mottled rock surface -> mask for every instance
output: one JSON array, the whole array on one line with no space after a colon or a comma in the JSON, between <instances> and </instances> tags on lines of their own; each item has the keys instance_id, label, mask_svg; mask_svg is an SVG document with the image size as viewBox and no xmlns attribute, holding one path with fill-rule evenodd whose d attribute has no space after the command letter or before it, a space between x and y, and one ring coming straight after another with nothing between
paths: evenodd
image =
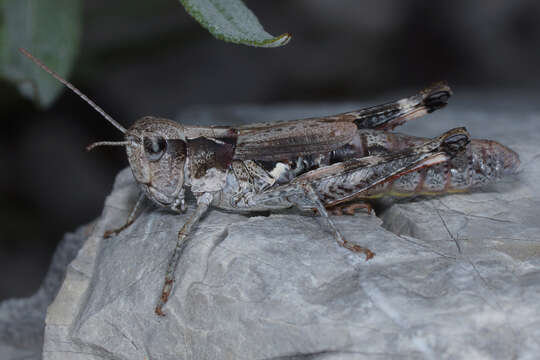
<instances>
[{"instance_id":1,"label":"mottled rock surface","mask_svg":"<svg viewBox=\"0 0 540 360\"><path fill-rule=\"evenodd\" d=\"M74 259L83 243L91 232L92 224L80 227L75 233L66 234L60 243L56 251L47 274L39 290L32 296L28 298L6 300L0 304L0 360L36 360L42 358L43 336L45 324L45 317L47 308L54 299L63 281L68 264Z\"/></svg>"},{"instance_id":2,"label":"mottled rock surface","mask_svg":"<svg viewBox=\"0 0 540 360\"><path fill-rule=\"evenodd\" d=\"M425 119L419 119L403 128L402 132L433 137L452 127L466 125L474 137L498 139L522 155L522 172L500 183L476 192L393 204L377 217L363 214L333 218L348 239L372 248L378 254L370 262L337 246L318 218L296 212L249 217L212 210L197 227L176 272L177 282L162 319L152 313L162 286L166 264L174 246L177 232L193 208L181 216L148 206L134 224L116 237L102 240L102 232L122 224L138 192L128 169L121 172L100 216L75 260L67 268L66 279L47 313L43 359L263 359L456 358L507 358L534 359L540 351L540 314L537 302L540 291L540 145L540 112L532 106L507 109L502 101L485 99L481 109L472 108L479 100L472 95L470 100ZM220 109L189 111L179 117L184 122L210 123L210 119L227 118L234 122L275 120L330 113L358 107L345 104L340 106Z\"/></svg>"}]
</instances>

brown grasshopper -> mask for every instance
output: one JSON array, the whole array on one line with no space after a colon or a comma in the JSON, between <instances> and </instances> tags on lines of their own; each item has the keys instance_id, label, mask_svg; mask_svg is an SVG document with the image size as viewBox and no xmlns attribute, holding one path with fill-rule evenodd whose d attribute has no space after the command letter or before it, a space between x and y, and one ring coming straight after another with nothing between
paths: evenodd
<instances>
[{"instance_id":1,"label":"brown grasshopper","mask_svg":"<svg viewBox=\"0 0 540 360\"><path fill-rule=\"evenodd\" d=\"M434 139L428 139L386 132L405 122L444 107L452 93L446 83L437 83L415 95L398 101L338 115L272 123L262 123L236 127L228 126L185 126L168 119L147 116L138 120L127 130L71 84L49 69L22 48L24 54L82 98L124 134L124 141L95 142L87 150L106 145L125 146L131 170L142 191L125 224L118 229L107 231L105 237L116 234L134 222L138 208L146 196L158 205L180 213L186 211L185 192L188 188L197 200L197 208L179 231L176 246L167 267L164 284L155 311L160 316L173 287L175 271L191 230L210 207L239 212L282 209L296 207L302 210L316 210L324 220L339 245L355 252L364 253L367 261L375 255L371 250L345 240L328 215L327 209L354 200L371 198L388 194L395 195L440 194L463 190L492 181L515 171L520 162L517 154L500 144L487 140L471 140L466 128L455 128Z\"/></svg>"}]
</instances>

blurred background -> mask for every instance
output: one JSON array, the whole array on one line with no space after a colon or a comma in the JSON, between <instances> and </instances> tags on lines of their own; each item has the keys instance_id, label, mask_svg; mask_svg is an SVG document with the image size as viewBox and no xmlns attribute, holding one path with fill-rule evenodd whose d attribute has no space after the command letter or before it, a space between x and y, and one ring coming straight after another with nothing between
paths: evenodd
<instances>
[{"instance_id":1,"label":"blurred background","mask_svg":"<svg viewBox=\"0 0 540 360\"><path fill-rule=\"evenodd\" d=\"M185 12L177 0L130 1L84 1L80 47L70 80L127 128L140 116L151 115L173 118L182 110L195 106L211 105L351 101L365 104L375 98L393 100L396 94L407 96L434 81L447 79L457 95L461 89L484 91L502 90L538 93L540 82L540 1L530 0L455 1L451 2L382 0L373 1L281 0L246 2L268 32L277 35L289 31L294 39L282 48L264 49L226 43L215 39ZM0 82L2 125L0 134L0 300L31 295L39 286L56 245L64 234L99 216L106 196L111 189L115 174L128 164L122 148L104 148L87 154L83 148L95 140L121 140L121 134L72 93L65 90L52 107L44 111L20 95L14 86L7 82Z\"/></svg>"}]
</instances>

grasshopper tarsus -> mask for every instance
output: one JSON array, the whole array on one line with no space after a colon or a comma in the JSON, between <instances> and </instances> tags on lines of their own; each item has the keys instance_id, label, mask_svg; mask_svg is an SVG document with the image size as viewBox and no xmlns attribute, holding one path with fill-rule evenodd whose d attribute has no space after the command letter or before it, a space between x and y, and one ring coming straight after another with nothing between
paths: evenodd
<instances>
[{"instance_id":1,"label":"grasshopper tarsus","mask_svg":"<svg viewBox=\"0 0 540 360\"><path fill-rule=\"evenodd\" d=\"M368 261L373 258L376 254L369 249L365 247L350 242L346 240L343 240L343 242L338 243L343 247L353 252L358 253L363 253L365 256L365 260Z\"/></svg>"},{"instance_id":2,"label":"grasshopper tarsus","mask_svg":"<svg viewBox=\"0 0 540 360\"><path fill-rule=\"evenodd\" d=\"M373 211L373 206L368 202L351 202L353 203L338 204L328 209L333 215L340 216L344 215L353 216L356 214L356 210L361 209L366 209L368 215L371 215Z\"/></svg>"},{"instance_id":3,"label":"grasshopper tarsus","mask_svg":"<svg viewBox=\"0 0 540 360\"><path fill-rule=\"evenodd\" d=\"M364 260L368 261L374 257L377 254L373 252L366 248L362 251L366 256L366 259Z\"/></svg>"},{"instance_id":4,"label":"grasshopper tarsus","mask_svg":"<svg viewBox=\"0 0 540 360\"><path fill-rule=\"evenodd\" d=\"M163 312L162 307L164 305L157 305L154 310L155 314L161 317L165 317L167 315ZM167 300L168 299L163 300L166 302ZM162 296L163 298L163 293Z\"/></svg>"},{"instance_id":5,"label":"grasshopper tarsus","mask_svg":"<svg viewBox=\"0 0 540 360\"><path fill-rule=\"evenodd\" d=\"M169 298L173 286L174 280L175 279L171 278L167 275L165 279L162 291L157 304L154 311L157 315L164 317L166 315L163 311L163 307L167 302Z\"/></svg>"},{"instance_id":6,"label":"grasshopper tarsus","mask_svg":"<svg viewBox=\"0 0 540 360\"><path fill-rule=\"evenodd\" d=\"M133 223L134 219L130 221L127 221L125 224L118 228L114 229L106 230L103 235L103 238L109 238L117 235L122 231L128 227Z\"/></svg>"},{"instance_id":7,"label":"grasshopper tarsus","mask_svg":"<svg viewBox=\"0 0 540 360\"><path fill-rule=\"evenodd\" d=\"M104 238L109 238L114 236L118 234L118 231L116 230L108 230L104 232L103 237Z\"/></svg>"}]
</instances>

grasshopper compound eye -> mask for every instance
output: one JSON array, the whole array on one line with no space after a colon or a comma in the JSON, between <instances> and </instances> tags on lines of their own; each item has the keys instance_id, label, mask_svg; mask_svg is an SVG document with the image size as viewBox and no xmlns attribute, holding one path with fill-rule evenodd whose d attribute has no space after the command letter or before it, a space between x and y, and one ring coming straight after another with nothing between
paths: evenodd
<instances>
[{"instance_id":1,"label":"grasshopper compound eye","mask_svg":"<svg viewBox=\"0 0 540 360\"><path fill-rule=\"evenodd\" d=\"M162 137L145 137L143 141L145 152L147 157L149 161L156 161L160 160L164 153L166 149L167 144L166 140Z\"/></svg>"}]
</instances>

